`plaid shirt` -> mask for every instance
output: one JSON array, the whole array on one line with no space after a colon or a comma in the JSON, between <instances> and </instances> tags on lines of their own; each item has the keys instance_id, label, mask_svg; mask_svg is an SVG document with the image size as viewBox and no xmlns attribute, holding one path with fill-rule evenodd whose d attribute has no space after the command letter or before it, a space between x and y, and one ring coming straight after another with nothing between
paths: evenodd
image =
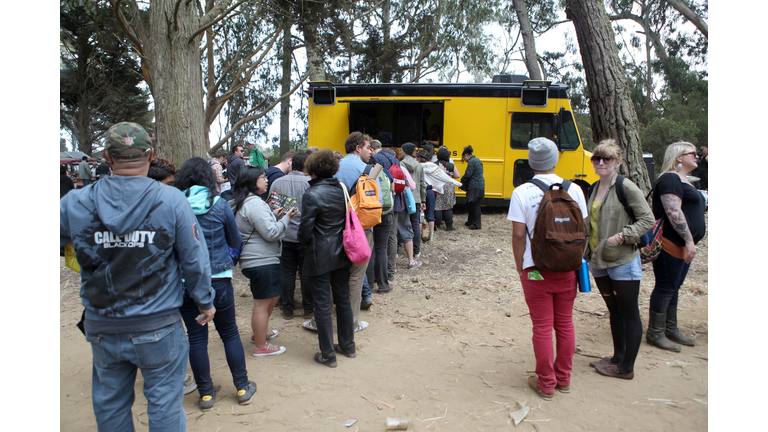
<instances>
[{"instance_id":1,"label":"plaid shirt","mask_svg":"<svg viewBox=\"0 0 768 432\"><path fill-rule=\"evenodd\" d=\"M227 180L222 177L223 170L221 164L217 161L211 161L211 168L216 176L216 189L219 194L221 193L221 184L226 182Z\"/></svg>"}]
</instances>

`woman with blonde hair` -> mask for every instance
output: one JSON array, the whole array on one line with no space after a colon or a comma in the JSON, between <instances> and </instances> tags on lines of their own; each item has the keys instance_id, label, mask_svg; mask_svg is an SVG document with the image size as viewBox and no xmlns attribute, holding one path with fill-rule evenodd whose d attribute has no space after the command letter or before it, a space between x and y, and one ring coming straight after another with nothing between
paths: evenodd
<instances>
[{"instance_id":1,"label":"woman with blonde hair","mask_svg":"<svg viewBox=\"0 0 768 432\"><path fill-rule=\"evenodd\" d=\"M670 144L666 150L662 167L662 173L653 188L652 206L655 219L663 219L662 249L658 257L652 264L656 281L650 300L649 324L646 336L646 342L662 349L679 352L681 347L672 342L694 347L696 341L682 335L678 329L677 318L678 294L687 274L690 264L696 253L696 244L705 236L706 226L704 214L706 205L703 195L690 183L687 177L688 173L697 167L695 146L687 141Z\"/></svg>"},{"instance_id":2,"label":"woman with blonde hair","mask_svg":"<svg viewBox=\"0 0 768 432\"><path fill-rule=\"evenodd\" d=\"M623 177L619 178L618 169L622 162L621 149L613 139L601 141L594 151L591 159L595 172L601 179L590 188L587 198L589 213L587 228L589 242L584 256L589 260L596 284L610 313L610 325L614 348L614 355L591 363L598 373L606 376L627 379L632 379L634 375L634 363L638 354L642 336L642 325L638 305L642 268L637 244L644 233L651 229L655 220L642 192L633 182ZM621 188L629 208L629 213L618 198Z\"/></svg>"}]
</instances>

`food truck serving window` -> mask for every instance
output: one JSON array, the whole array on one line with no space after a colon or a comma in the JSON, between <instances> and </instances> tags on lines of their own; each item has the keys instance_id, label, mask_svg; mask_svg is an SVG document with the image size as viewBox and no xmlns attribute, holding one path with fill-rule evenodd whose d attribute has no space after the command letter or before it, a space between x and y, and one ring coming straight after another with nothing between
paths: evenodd
<instances>
[{"instance_id":1,"label":"food truck serving window","mask_svg":"<svg viewBox=\"0 0 768 432\"><path fill-rule=\"evenodd\" d=\"M434 129L438 134L438 141L443 122L443 101L403 101L393 102L363 101L361 102L350 102L350 116L349 123L350 131L360 131L380 141L383 147L399 146L407 142L419 143L424 140L433 139L432 133Z\"/></svg>"}]
</instances>

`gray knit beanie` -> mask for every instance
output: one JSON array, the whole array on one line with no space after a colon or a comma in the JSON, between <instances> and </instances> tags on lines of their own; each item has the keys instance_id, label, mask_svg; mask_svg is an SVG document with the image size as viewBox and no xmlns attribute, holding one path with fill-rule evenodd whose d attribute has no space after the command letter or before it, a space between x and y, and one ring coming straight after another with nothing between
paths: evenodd
<instances>
[{"instance_id":1,"label":"gray knit beanie","mask_svg":"<svg viewBox=\"0 0 768 432\"><path fill-rule=\"evenodd\" d=\"M528 156L529 166L535 171L547 171L555 167L559 158L558 150L556 144L547 138L540 137L532 140L528 143L528 147L529 151Z\"/></svg>"},{"instance_id":2,"label":"gray knit beanie","mask_svg":"<svg viewBox=\"0 0 768 432\"><path fill-rule=\"evenodd\" d=\"M408 142L410 143L406 143L401 146L401 150L407 155L412 156L414 151L416 150L416 146L412 143Z\"/></svg>"}]
</instances>

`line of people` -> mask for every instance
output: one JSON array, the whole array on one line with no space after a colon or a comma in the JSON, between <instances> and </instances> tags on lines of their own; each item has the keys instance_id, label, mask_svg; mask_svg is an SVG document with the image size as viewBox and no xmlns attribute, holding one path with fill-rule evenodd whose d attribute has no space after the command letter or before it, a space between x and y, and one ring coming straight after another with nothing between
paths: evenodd
<instances>
[{"instance_id":1,"label":"line of people","mask_svg":"<svg viewBox=\"0 0 768 432\"><path fill-rule=\"evenodd\" d=\"M660 254L653 264L655 283L651 298L646 342L659 348L676 352L682 351L680 345L695 346L695 341L680 332L677 322L678 294L696 252L696 244L705 236L705 200L688 179L688 174L697 166L695 146L686 142L673 143L666 149L661 175L653 186L651 207L639 188L628 179L619 179L619 169L622 162L622 150L613 139L600 141L591 159L596 174L601 178L587 198L578 187L568 188L567 193L580 209L587 231L585 257L589 262L592 274L609 311L614 355L589 363L601 375L623 379L633 379L635 362L641 342L642 328L638 300L642 271L640 254L637 246L643 234L649 231L657 220L663 220L663 233ZM543 270L537 267L531 254L531 241L539 209L544 192L533 183L526 183L514 189L507 218L513 222L513 252L533 327L532 341L536 360L535 376L529 377L528 384L543 400L553 400L555 390L569 394L575 347L575 336L572 313L576 294L576 272L557 273ZM533 178L550 186L564 181L554 173L559 157L557 145L547 138L536 138L528 143L528 161L535 174ZM622 185L627 207L621 201L618 183ZM553 350L552 335L554 329L556 342Z\"/></svg>"}]
</instances>

